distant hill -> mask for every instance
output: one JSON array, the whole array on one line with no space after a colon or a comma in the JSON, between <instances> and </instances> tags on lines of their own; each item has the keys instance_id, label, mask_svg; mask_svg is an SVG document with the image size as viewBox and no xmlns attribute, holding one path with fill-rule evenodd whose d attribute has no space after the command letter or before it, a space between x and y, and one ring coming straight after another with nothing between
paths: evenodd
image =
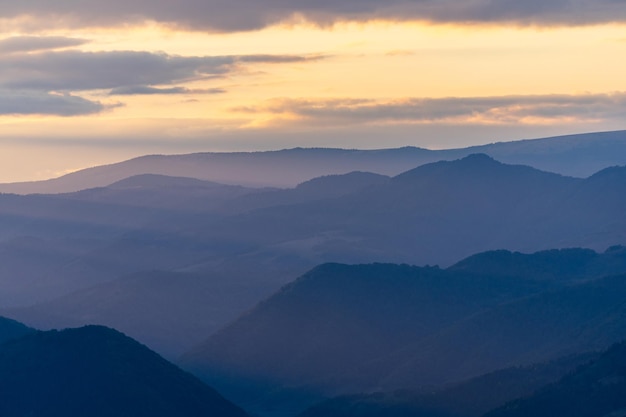
<instances>
[{"instance_id":1,"label":"distant hill","mask_svg":"<svg viewBox=\"0 0 626 417\"><path fill-rule=\"evenodd\" d=\"M147 208L192 213L220 211L222 205L227 201L249 194L255 194L264 190L232 185L228 185L191 178L179 177L151 174L142 174L129 177L105 186L87 189L71 193L60 194L60 197L70 200L93 202L118 206L142 207Z\"/></svg>"},{"instance_id":2,"label":"distant hill","mask_svg":"<svg viewBox=\"0 0 626 417\"><path fill-rule=\"evenodd\" d=\"M35 416L40 417L81 416L105 417L118 416L191 416L204 417L208 416L245 417L246 413L192 376L182 371L145 347L120 333L108 328L92 326L84 328L60 331L38 332L0 345L0 415L7 417Z\"/></svg>"},{"instance_id":3,"label":"distant hill","mask_svg":"<svg viewBox=\"0 0 626 417\"><path fill-rule=\"evenodd\" d=\"M224 324L235 319L251 305L255 304L266 290L267 283L261 278L256 282L243 283L228 274L212 273L201 274L169 271L143 271L77 291L44 303L20 308L5 309L3 313L41 329L76 327L91 324L101 324L118 329L150 347L168 358L176 358L189 348L201 342Z\"/></svg>"},{"instance_id":4,"label":"distant hill","mask_svg":"<svg viewBox=\"0 0 626 417\"><path fill-rule=\"evenodd\" d=\"M471 155L460 160L436 162L413 169L384 182L334 198L284 205L270 206L203 225L189 225L190 230L211 229L213 234L252 243L274 251L275 256L299 256L305 259L313 258L317 262L338 262L359 263L372 261L423 264L449 264L477 252L501 248L529 252L543 249L580 246L600 250L626 241L626 218L618 213L626 209L626 198L617 183L605 183L603 192L597 192L584 180L547 173L528 167L503 164L483 155ZM619 175L626 176L626 170Z\"/></svg>"},{"instance_id":5,"label":"distant hill","mask_svg":"<svg viewBox=\"0 0 626 417\"><path fill-rule=\"evenodd\" d=\"M538 169L570 176L585 178L605 168L618 165L626 165L624 150L626 143L626 131L610 131L578 134L554 137L543 139L536 139L497 143L467 148L468 153L485 153L500 161L511 164L529 165Z\"/></svg>"},{"instance_id":6,"label":"distant hill","mask_svg":"<svg viewBox=\"0 0 626 417\"><path fill-rule=\"evenodd\" d=\"M438 268L383 264L350 266L338 264L325 264L314 269L286 287L233 324L210 338L206 344L187 356L188 362L202 364L206 361L224 368L234 367L252 374L270 374L294 383L300 380L318 379L325 375L327 379L344 379L343 384L355 383L361 388L362 363L434 332L438 329L490 306L539 291L545 287L530 280L526 281L481 275L448 273Z\"/></svg>"},{"instance_id":7,"label":"distant hill","mask_svg":"<svg viewBox=\"0 0 626 417\"><path fill-rule=\"evenodd\" d=\"M28 334L34 332L34 330L14 320L3 317L0 317L0 344L12 339L18 338Z\"/></svg>"},{"instance_id":8,"label":"distant hill","mask_svg":"<svg viewBox=\"0 0 626 417\"><path fill-rule=\"evenodd\" d=\"M42 329L97 322L120 327L143 342L153 343L160 353L175 356L200 340L304 272L322 263L398 263L447 266L475 253L497 249L528 252L551 248L584 247L599 251L626 242L626 167L608 168L586 179L566 177L523 166L503 164L485 155L475 154L458 160L429 163L391 178L375 174L359 172L317 178L291 189L247 189L204 182L194 179L148 175L126 179L112 186L63 195L0 195L0 284L0 312ZM141 279L132 278L149 270L192 274L176 283L181 287L171 295L181 304L163 321L151 319L163 314L158 305L168 301L168 291L153 298L142 297L143 292L154 294L148 274ZM583 263L577 277L603 273L604 264L594 266L593 255L587 252L572 256L540 274L565 273ZM198 294L208 294L213 311L212 320L199 323L209 307L199 303ZM501 260L498 268L518 269L517 260ZM174 326L178 336L165 344L162 335ZM538 261L530 270L549 268ZM160 281L159 288L169 288L169 279ZM122 311L134 317L121 323Z\"/></svg>"},{"instance_id":9,"label":"distant hill","mask_svg":"<svg viewBox=\"0 0 626 417\"><path fill-rule=\"evenodd\" d=\"M312 148L308 149L300 148L261 152L215 153L198 153L183 155L148 155L114 164L90 168L50 180L0 185L0 192L24 194L33 193L66 193L90 188L106 186L129 177L141 174L155 174L178 177L187 177L227 184L255 187L292 187L316 177L360 171L374 172L385 175L394 175L421 164L443 159L438 156L440 152L410 147L405 148L374 150L355 150Z\"/></svg>"},{"instance_id":10,"label":"distant hill","mask_svg":"<svg viewBox=\"0 0 626 417\"><path fill-rule=\"evenodd\" d=\"M261 187L267 186L290 187L316 177L333 174L342 174L354 171L366 171L392 176L423 164L444 160L453 160L475 153L484 153L506 163L529 165L542 170L578 177L586 177L604 168L616 165L626 165L626 131L590 133L550 138L498 143L459 149L443 150L430 150L412 147L393 149L369 150L326 149L318 148L307 149L299 148L276 151L227 153L200 153L184 155L149 155L114 164L86 169L51 180L0 185L0 192L24 194L31 193L60 193L105 186L125 178L141 174L156 174L181 177L188 177L228 184Z\"/></svg>"},{"instance_id":11,"label":"distant hill","mask_svg":"<svg viewBox=\"0 0 626 417\"><path fill-rule=\"evenodd\" d=\"M600 278L597 274L623 272L626 267L626 248L614 248L602 254L575 249L525 255L497 252L475 256L448 269L382 264L348 266L336 264L327 264L314 269L215 334L184 357L183 364L238 399L260 407L289 400L293 390L329 395L354 392L387 391L450 383L506 367L536 363L582 352L601 349L621 338L626 329L626 274ZM520 272L495 268L501 258L515 258ZM581 255L588 260L564 269L569 260Z\"/></svg>"},{"instance_id":12,"label":"distant hill","mask_svg":"<svg viewBox=\"0 0 626 417\"><path fill-rule=\"evenodd\" d=\"M249 193L238 198L230 200L224 203L224 209L233 213L247 212L259 209L277 206L304 204L322 200L331 199L360 192L368 188L384 184L391 180L387 176L366 172L355 171L344 174L330 175L314 178L299 184L295 188L283 189L262 189L255 193Z\"/></svg>"},{"instance_id":13,"label":"distant hill","mask_svg":"<svg viewBox=\"0 0 626 417\"><path fill-rule=\"evenodd\" d=\"M213 331L308 270L322 263L398 263L447 266L475 253L498 249L525 252L554 248L581 247L601 251L626 242L626 195L624 191L626 167L608 168L586 179L566 177L524 166L503 164L486 155L476 154L458 160L429 163L391 178L361 171L317 178L291 189L255 189L207 183L194 179L149 175L130 178L112 186L63 195L0 195L0 312L31 325L47 327L86 324L97 319L100 324L118 325L143 342L159 341L158 352L170 355L191 348L189 344L208 336L192 330ZM150 278L125 280L145 271L179 272L208 279L211 285L199 285L196 278L178 281L183 288L171 294L213 294L211 327L201 322L205 308L195 301L181 307L172 303L173 314L155 325L146 323L161 301L169 306L167 293L150 305L141 293L150 292ZM577 277L603 273L604 266L594 266L593 255L582 253L540 272L549 276L578 268ZM162 334L176 323L178 337L164 345ZM121 312L143 312L120 325ZM494 269L517 265L517 260L501 260L503 266ZM538 261L530 270L545 267ZM127 298L116 295L121 287Z\"/></svg>"},{"instance_id":14,"label":"distant hill","mask_svg":"<svg viewBox=\"0 0 626 417\"><path fill-rule=\"evenodd\" d=\"M526 398L513 401L504 406L485 415L485 417L550 417L557 416L580 417L593 417L597 416L614 417L620 417L626 415L626 343L621 343L613 346L599 358L591 363L578 369L558 382L534 393Z\"/></svg>"},{"instance_id":15,"label":"distant hill","mask_svg":"<svg viewBox=\"0 0 626 417\"><path fill-rule=\"evenodd\" d=\"M513 400L531 395L537 390L557 381L577 368L597 358L600 353L588 353L562 358L554 361L522 367L514 367L492 372L454 385L436 389L418 391L406 390L351 395L338 397L327 400L313 406L301 413L299 417L447 417L478 417L491 410Z\"/></svg>"},{"instance_id":16,"label":"distant hill","mask_svg":"<svg viewBox=\"0 0 626 417\"><path fill-rule=\"evenodd\" d=\"M608 248L605 252L599 253L589 249L574 248L565 250L552 249L529 254L504 250L489 251L470 256L449 267L448 271L462 271L480 274L526 277L531 277L536 280L561 281L573 282L626 272L626 247L618 245Z\"/></svg>"},{"instance_id":17,"label":"distant hill","mask_svg":"<svg viewBox=\"0 0 626 417\"><path fill-rule=\"evenodd\" d=\"M621 339L626 331L626 301L623 296L626 291L626 275L617 275L588 282L571 285L511 301L465 318L406 348L400 357L402 364L387 376L386 382L394 387L413 386L428 383L438 384L454 379L463 379L491 370L515 365L530 364L580 352L603 349Z\"/></svg>"}]
</instances>

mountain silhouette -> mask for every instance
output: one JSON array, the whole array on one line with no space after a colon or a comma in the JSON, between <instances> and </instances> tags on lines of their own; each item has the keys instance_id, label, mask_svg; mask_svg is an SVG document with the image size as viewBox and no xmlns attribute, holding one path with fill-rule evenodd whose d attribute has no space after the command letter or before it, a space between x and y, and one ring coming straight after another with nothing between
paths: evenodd
<instances>
[{"instance_id":1,"label":"mountain silhouette","mask_svg":"<svg viewBox=\"0 0 626 417\"><path fill-rule=\"evenodd\" d=\"M289 390L299 388L320 395L332 395L356 392L388 391L454 382L506 367L532 364L578 353L602 349L620 339L626 330L626 304L622 296L626 290L626 274L598 278L599 274L625 272L625 248L613 248L602 254L580 249L541 252L531 255L494 252L475 256L447 269L384 264L356 265L326 264L312 270L221 330L183 357L183 364L240 400L253 398L252 386L260 396L272 390L280 399L282 386L286 397L292 395ZM520 270L513 273L499 265L505 258L514 259ZM568 261L581 255L588 259L570 267ZM480 258L485 260L484 266L479 265Z\"/></svg>"},{"instance_id":2,"label":"mountain silhouette","mask_svg":"<svg viewBox=\"0 0 626 417\"><path fill-rule=\"evenodd\" d=\"M67 416L208 416L243 417L247 414L195 378L169 363L150 350L118 332L104 327L91 326L78 329L34 333L8 342L0 346L0 414L7 417L20 416L56 417Z\"/></svg>"},{"instance_id":3,"label":"mountain silhouette","mask_svg":"<svg viewBox=\"0 0 626 417\"><path fill-rule=\"evenodd\" d=\"M379 392L371 394L356 394L331 398L313 406L301 413L298 417L384 417L388 416L405 417L480 417L485 413L519 398L529 396L539 389L556 382L563 377L600 356L600 353L587 353L558 359L553 361L522 367L514 367L496 371L449 386L419 390L400 390L389 392Z\"/></svg>"},{"instance_id":4,"label":"mountain silhouette","mask_svg":"<svg viewBox=\"0 0 626 417\"><path fill-rule=\"evenodd\" d=\"M263 152L199 153L184 155L149 155L113 164L90 168L50 180L8 184L0 184L0 191L23 194L72 192L90 188L105 186L128 177L143 174L153 174L182 177L188 177L236 185L257 186L292 187L300 183L319 176L347 173L353 171L367 171L393 176L416 166L443 160L453 160L477 153L483 153L510 164L521 164L569 176L586 177L606 167L616 165L626 165L626 136L624 131L598 132L539 139L505 142L448 150L430 150L412 147L374 150L356 150L313 148L307 149L300 148Z\"/></svg>"},{"instance_id":5,"label":"mountain silhouette","mask_svg":"<svg viewBox=\"0 0 626 417\"><path fill-rule=\"evenodd\" d=\"M525 398L513 401L504 406L485 415L485 417L519 417L532 416L536 417L561 416L581 417L604 416L622 416L626 411L626 347L625 342L613 346L597 359L589 364L581 367L556 383L548 386Z\"/></svg>"},{"instance_id":6,"label":"mountain silhouette","mask_svg":"<svg viewBox=\"0 0 626 417\"><path fill-rule=\"evenodd\" d=\"M3 317L0 317L0 344L12 339L18 338L22 336L26 335L34 331L34 330L14 320Z\"/></svg>"},{"instance_id":7,"label":"mountain silhouette","mask_svg":"<svg viewBox=\"0 0 626 417\"><path fill-rule=\"evenodd\" d=\"M194 279L180 280L181 294L205 293L221 294L214 303L212 330L200 322L204 309L196 303L198 314L177 313L192 310L172 304L172 316L154 326L149 309L132 325L140 331L121 325L132 336L146 342L158 341L168 328L203 329L208 333L200 336L193 329L167 344L153 345L169 357L193 347L189 344L228 323L235 313L241 313L311 268L324 263L388 263L449 266L472 254L497 249L526 252L555 248L580 247L600 251L626 242L626 196L623 192L624 169L612 168L586 179L567 177L523 166L503 164L488 156L476 154L459 160L426 164L392 178L360 172L318 178L291 189L249 190L241 187L221 186L191 179L150 176L131 178L110 188L89 190L69 195L0 196L0 219L6 226L6 239L0 242L0 277L4 289L2 314L42 328L87 324L85 317L97 318L99 324L120 326L121 311L134 312L133 304L145 305L136 279L128 283L128 299L121 300L117 312L113 301L108 308L99 309L99 293L103 297L124 286L124 279L148 271L182 272L211 279L211 286L199 286ZM143 281L148 292L148 276Z\"/></svg>"}]
</instances>

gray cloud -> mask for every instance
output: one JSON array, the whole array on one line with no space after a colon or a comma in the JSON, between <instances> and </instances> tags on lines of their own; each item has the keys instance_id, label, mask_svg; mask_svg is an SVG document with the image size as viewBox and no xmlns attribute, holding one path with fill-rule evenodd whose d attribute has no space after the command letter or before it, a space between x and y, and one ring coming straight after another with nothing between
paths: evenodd
<instances>
[{"instance_id":1,"label":"gray cloud","mask_svg":"<svg viewBox=\"0 0 626 417\"><path fill-rule=\"evenodd\" d=\"M18 2L1 2L0 7L0 16L9 17L24 15L37 16L42 24L83 26L112 25L148 20L152 20L193 29L231 31L256 29L275 23L292 19L296 15L305 16L308 20L323 24L328 24L340 20L390 19L395 20L423 20L437 22L511 22L521 24L556 25L574 25L626 21L626 3L622 0L402 0L289 0L181 0L174 2L169 1L139 0L130 1L112 0L105 2L97 0L82 0L78 2L54 2L47 0L22 0Z\"/></svg>"},{"instance_id":2,"label":"gray cloud","mask_svg":"<svg viewBox=\"0 0 626 417\"><path fill-rule=\"evenodd\" d=\"M11 53L28 52L50 50L78 46L89 42L88 40L76 38L62 37L28 36L17 36L0 40L0 53Z\"/></svg>"},{"instance_id":3,"label":"gray cloud","mask_svg":"<svg viewBox=\"0 0 626 417\"><path fill-rule=\"evenodd\" d=\"M543 121L547 122L568 119L591 122L617 119L626 117L626 93L609 94L567 95L543 95L428 99L416 98L401 100L383 101L363 99L306 100L283 99L273 100L257 107L240 107L232 110L246 113L267 112L279 115L295 116L306 122L334 125L397 123L501 123L510 124Z\"/></svg>"},{"instance_id":4,"label":"gray cloud","mask_svg":"<svg viewBox=\"0 0 626 417\"><path fill-rule=\"evenodd\" d=\"M265 63L273 64L301 62L321 57L281 55L215 56L187 57L145 52L122 51L102 52L84 52L73 50L60 51L49 51L28 54L20 53L3 55L0 67L0 114L43 114L68 116L98 113L109 107L69 93L92 90L109 90L109 96L171 94L220 94L226 91L220 88L191 89L175 84L196 80L223 77L249 65ZM72 44L70 40L62 38L41 38L28 37L4 41L5 48L12 51L42 48L49 48Z\"/></svg>"},{"instance_id":5,"label":"gray cloud","mask_svg":"<svg viewBox=\"0 0 626 417\"><path fill-rule=\"evenodd\" d=\"M129 86L125 87L114 88L110 91L109 95L160 95L181 94L189 93L189 89L182 87L160 88L145 86Z\"/></svg>"},{"instance_id":6,"label":"gray cloud","mask_svg":"<svg viewBox=\"0 0 626 417\"><path fill-rule=\"evenodd\" d=\"M28 91L12 91L0 90L0 115L40 115L73 116L94 114L115 106L108 106L98 102L92 101L79 97L67 94L56 94Z\"/></svg>"},{"instance_id":7,"label":"gray cloud","mask_svg":"<svg viewBox=\"0 0 626 417\"><path fill-rule=\"evenodd\" d=\"M226 93L225 89L218 88L204 89L191 89L184 87L177 86L168 88L161 88L142 85L143 86L131 86L115 88L110 91L108 95L165 95L188 94L219 94Z\"/></svg>"},{"instance_id":8,"label":"gray cloud","mask_svg":"<svg viewBox=\"0 0 626 417\"><path fill-rule=\"evenodd\" d=\"M24 55L11 55L3 57L0 69L0 86L9 89L31 89L47 91L74 91L104 89L118 89L123 87L168 85L187 81L220 77L235 71L242 65L254 63L278 63L308 61L319 57L258 55L244 56L213 56L187 57L145 52L124 51L100 52L61 51Z\"/></svg>"}]
</instances>

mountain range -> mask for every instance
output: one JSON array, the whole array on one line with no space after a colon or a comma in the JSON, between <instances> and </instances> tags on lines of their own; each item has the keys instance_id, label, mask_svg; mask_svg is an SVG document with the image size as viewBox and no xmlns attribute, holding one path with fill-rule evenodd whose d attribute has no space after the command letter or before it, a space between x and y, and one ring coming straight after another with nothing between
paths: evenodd
<instances>
[{"instance_id":1,"label":"mountain range","mask_svg":"<svg viewBox=\"0 0 626 417\"><path fill-rule=\"evenodd\" d=\"M323 396L361 392L385 391L448 384L511 366L527 365L588 351L600 350L621 339L626 331L626 274L626 248L615 247L602 254L580 249L541 252L531 255L514 254L501 251L477 255L446 269L385 264L355 265L328 264L315 268L212 336L185 356L182 363L247 407L259 412L261 407L274 404L277 415L298 406L291 402L297 392L301 393L301 406Z\"/></svg>"},{"instance_id":2,"label":"mountain range","mask_svg":"<svg viewBox=\"0 0 626 417\"><path fill-rule=\"evenodd\" d=\"M626 344L622 342L601 353L583 354L525 367L509 368L491 373L451 386L429 392L401 391L353 395L334 398L315 405L301 413L298 417L382 417L386 416L407 417L542 417L563 416L582 417L605 416L622 416L626 410L625 384L626 378Z\"/></svg>"},{"instance_id":3,"label":"mountain range","mask_svg":"<svg viewBox=\"0 0 626 417\"><path fill-rule=\"evenodd\" d=\"M523 417L528 416L545 417L558 415L576 417L609 416L614 417L623 416L626 412L626 349L626 343L622 342L613 346L605 352L597 359L579 368L556 383L547 386L524 398L517 399L485 415L485 417Z\"/></svg>"},{"instance_id":4,"label":"mountain range","mask_svg":"<svg viewBox=\"0 0 626 417\"><path fill-rule=\"evenodd\" d=\"M98 167L42 183L8 185L16 194L0 194L0 313L26 324L0 317L0 415L246 415L208 386L213 386L253 414L264 417L389 415L459 417L570 414L595 410L614 417L621 414L623 344L598 354L626 334L626 195L626 168L624 159L625 132L609 132L442 151L408 148L371 151L304 149L257 153L148 156L110 166ZM203 384L139 343L143 343L202 378ZM565 401L578 395L576 410L562 408Z\"/></svg>"},{"instance_id":5,"label":"mountain range","mask_svg":"<svg viewBox=\"0 0 626 417\"><path fill-rule=\"evenodd\" d=\"M0 194L0 220L7 224L0 246L3 314L39 328L52 328L96 323L115 326L173 359L284 285L322 262L355 263L382 262L448 266L477 252L499 249L528 252L552 248L585 247L600 251L626 241L626 198L623 191L626 180L626 167L607 168L586 179L567 177L522 166L504 164L478 153L459 160L426 164L393 177L361 172L320 177L290 189L248 189L190 179L148 175L132 177L107 187L66 194L17 196ZM170 301L167 290L154 299L143 295L158 293L151 286L168 288L177 283ZM162 335L174 328L178 337L163 341ZM159 305L168 304L167 314Z\"/></svg>"},{"instance_id":6,"label":"mountain range","mask_svg":"<svg viewBox=\"0 0 626 417\"><path fill-rule=\"evenodd\" d=\"M354 171L366 171L393 176L417 166L437 161L458 159L474 153L485 153L505 163L529 165L542 170L578 177L586 177L609 166L626 164L626 133L622 131L583 134L540 139L496 143L459 149L433 150L411 147L376 150L358 150L314 148L310 149L298 148L278 151L225 153L200 153L184 155L149 155L110 165L90 168L49 180L7 184L0 184L0 192L24 194L35 193L61 193L106 186L120 180L142 174L156 174L179 177L188 177L223 183L259 187L291 187L315 177L333 174L342 174Z\"/></svg>"},{"instance_id":7,"label":"mountain range","mask_svg":"<svg viewBox=\"0 0 626 417\"><path fill-rule=\"evenodd\" d=\"M587 353L561 358L548 362L519 367L512 367L496 371L455 384L442 387L419 390L401 390L368 394L356 394L336 397L314 405L298 415L300 417L382 417L388 416L403 417L479 417L486 413L518 399L530 396L536 391L559 381L562 377L571 373L580 367L598 359L600 353Z\"/></svg>"}]
</instances>

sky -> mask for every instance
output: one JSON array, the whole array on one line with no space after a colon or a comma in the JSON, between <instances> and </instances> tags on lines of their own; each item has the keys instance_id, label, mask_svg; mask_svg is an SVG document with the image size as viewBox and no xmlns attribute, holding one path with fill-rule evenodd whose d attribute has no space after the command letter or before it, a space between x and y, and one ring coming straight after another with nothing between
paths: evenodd
<instances>
[{"instance_id":1,"label":"sky","mask_svg":"<svg viewBox=\"0 0 626 417\"><path fill-rule=\"evenodd\" d=\"M408 145L436 149L584 132L626 129L626 0L343 0L107 0L22 0L18 2L0 1L0 183L56 177L78 169L156 153L169 154L208 151L251 151L301 147L386 148Z\"/></svg>"}]
</instances>

